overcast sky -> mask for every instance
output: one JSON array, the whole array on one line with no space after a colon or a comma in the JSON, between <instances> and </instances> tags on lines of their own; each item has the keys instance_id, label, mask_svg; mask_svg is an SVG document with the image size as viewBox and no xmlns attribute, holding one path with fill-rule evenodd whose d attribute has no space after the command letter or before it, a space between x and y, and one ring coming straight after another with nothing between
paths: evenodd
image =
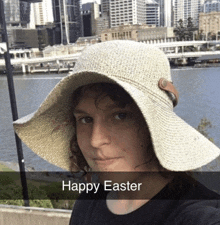
<instances>
[{"instance_id":1,"label":"overcast sky","mask_svg":"<svg viewBox=\"0 0 220 225\"><path fill-rule=\"evenodd\" d=\"M100 4L100 1L102 0L82 0L82 4L84 4L88 2L94 2L95 1Z\"/></svg>"}]
</instances>

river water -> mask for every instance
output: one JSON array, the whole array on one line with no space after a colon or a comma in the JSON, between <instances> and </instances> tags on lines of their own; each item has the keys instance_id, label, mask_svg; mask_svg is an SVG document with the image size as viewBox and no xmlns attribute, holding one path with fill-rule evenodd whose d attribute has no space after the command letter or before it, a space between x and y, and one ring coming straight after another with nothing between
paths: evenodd
<instances>
[{"instance_id":1,"label":"river water","mask_svg":"<svg viewBox=\"0 0 220 225\"><path fill-rule=\"evenodd\" d=\"M192 126L196 128L202 118L207 118L212 123L212 127L208 130L209 136L213 138L216 145L220 148L220 68L195 68L173 69L172 74L173 82L180 94L180 100L178 105L175 109L176 114L177 114ZM16 93L18 112L20 118L36 110L50 91L66 74L47 74L45 75L18 75L14 76L14 81ZM0 76L0 156L0 161L17 162L17 154L14 135L12 127L12 118L9 99L7 80L5 76ZM33 153L30 149L23 145L24 156L26 166L32 167L37 171L47 170L52 171L59 171L60 169L48 163ZM210 169L210 168L214 171L220 171L220 158L203 168L203 170Z\"/></svg>"}]
</instances>

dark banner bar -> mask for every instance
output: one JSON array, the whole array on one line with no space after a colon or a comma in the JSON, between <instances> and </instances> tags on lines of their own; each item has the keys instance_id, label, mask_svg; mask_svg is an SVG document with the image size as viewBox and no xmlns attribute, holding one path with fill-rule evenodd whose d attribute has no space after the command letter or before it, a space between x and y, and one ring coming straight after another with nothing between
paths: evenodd
<instances>
[{"instance_id":1,"label":"dark banner bar","mask_svg":"<svg viewBox=\"0 0 220 225\"><path fill-rule=\"evenodd\" d=\"M124 198L129 199L145 199L148 188L147 178L151 177L159 176L164 178L168 178L174 175L174 179L159 192L153 199L181 200L184 195L184 198L195 200L208 199L220 199L220 196L214 193L220 194L220 172L198 172L191 175L186 175L186 173L169 173L165 172L155 173L137 173L133 172L129 173L111 173L107 172L99 173L89 173L85 174L81 173L49 172L26 172L30 200L39 199L62 200L75 200L79 198L82 199L106 199L107 194L111 192L111 198L114 199L118 198L118 193L130 193ZM19 172L0 172L0 204L4 204L5 200L23 199L21 182ZM195 177L201 182L196 182Z\"/></svg>"}]
</instances>

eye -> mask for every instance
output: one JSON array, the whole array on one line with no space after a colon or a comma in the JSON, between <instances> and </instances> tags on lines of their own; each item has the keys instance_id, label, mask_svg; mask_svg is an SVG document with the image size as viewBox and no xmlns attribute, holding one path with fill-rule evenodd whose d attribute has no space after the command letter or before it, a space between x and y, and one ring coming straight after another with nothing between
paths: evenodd
<instances>
[{"instance_id":1,"label":"eye","mask_svg":"<svg viewBox=\"0 0 220 225\"><path fill-rule=\"evenodd\" d=\"M84 118L80 118L78 121L84 124L87 124L92 122L94 120L90 117L82 117Z\"/></svg>"},{"instance_id":2,"label":"eye","mask_svg":"<svg viewBox=\"0 0 220 225\"><path fill-rule=\"evenodd\" d=\"M127 113L118 113L115 115L115 119L119 120L123 120L126 119L127 115Z\"/></svg>"}]
</instances>

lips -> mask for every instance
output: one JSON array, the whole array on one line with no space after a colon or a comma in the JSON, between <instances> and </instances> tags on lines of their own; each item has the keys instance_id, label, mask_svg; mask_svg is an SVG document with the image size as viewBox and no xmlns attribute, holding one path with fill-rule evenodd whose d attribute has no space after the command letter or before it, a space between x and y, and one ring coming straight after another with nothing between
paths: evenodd
<instances>
[{"instance_id":1,"label":"lips","mask_svg":"<svg viewBox=\"0 0 220 225\"><path fill-rule=\"evenodd\" d=\"M97 158L93 158L93 160L98 161L105 161L115 159L121 158L119 157L107 157L109 158L105 157L107 158L95 157Z\"/></svg>"},{"instance_id":2,"label":"lips","mask_svg":"<svg viewBox=\"0 0 220 225\"><path fill-rule=\"evenodd\" d=\"M108 165L113 163L122 157L114 157L112 158L93 158L93 160L94 160L96 164L99 164Z\"/></svg>"}]
</instances>

